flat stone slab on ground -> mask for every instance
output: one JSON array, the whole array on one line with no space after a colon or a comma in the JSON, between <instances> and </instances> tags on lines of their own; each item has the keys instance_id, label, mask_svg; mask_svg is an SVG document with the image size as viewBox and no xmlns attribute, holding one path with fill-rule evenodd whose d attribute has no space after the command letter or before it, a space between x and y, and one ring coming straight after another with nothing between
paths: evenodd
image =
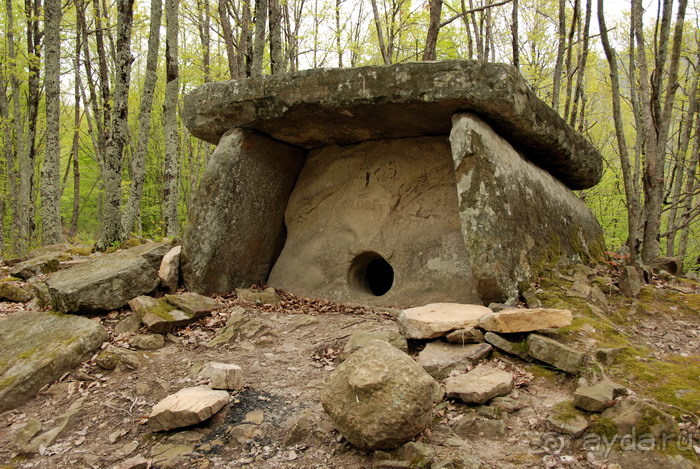
<instances>
[{"instance_id":1,"label":"flat stone slab on ground","mask_svg":"<svg viewBox=\"0 0 700 469\"><path fill-rule=\"evenodd\" d=\"M400 331L407 339L430 339L444 336L448 333L458 329L476 326L483 315L492 313L490 309L482 305L451 303L435 303L407 309L401 312L398 319Z\"/></svg>"},{"instance_id":2,"label":"flat stone slab on ground","mask_svg":"<svg viewBox=\"0 0 700 469\"><path fill-rule=\"evenodd\" d=\"M449 333L445 336L447 341L453 343L479 343L484 342L484 334L479 330L474 327L459 329Z\"/></svg>"},{"instance_id":3,"label":"flat stone slab on ground","mask_svg":"<svg viewBox=\"0 0 700 469\"><path fill-rule=\"evenodd\" d=\"M517 342L506 338L493 332L487 332L484 336L486 342L503 351L509 354L517 356L522 359L528 361L532 360L526 350L527 347L525 341Z\"/></svg>"},{"instance_id":4,"label":"flat stone slab on ground","mask_svg":"<svg viewBox=\"0 0 700 469\"><path fill-rule=\"evenodd\" d=\"M56 380L92 355L108 337L107 333L97 322L81 317L43 312L20 312L11 314L0 320L0 407L0 411L12 409L31 399L43 386Z\"/></svg>"},{"instance_id":5,"label":"flat stone slab on ground","mask_svg":"<svg viewBox=\"0 0 700 469\"><path fill-rule=\"evenodd\" d=\"M484 343L478 344L454 344L437 341L427 343L423 350L419 353L417 363L425 369L434 379L439 380L446 378L452 370L457 370L464 371L469 365L473 365L488 357L492 350L492 346Z\"/></svg>"},{"instance_id":6,"label":"flat stone slab on ground","mask_svg":"<svg viewBox=\"0 0 700 469\"><path fill-rule=\"evenodd\" d=\"M182 389L176 393L168 396L155 405L149 417L149 425L152 431L168 430L193 425L205 421L221 409L229 400L229 392L213 390L206 386L197 386Z\"/></svg>"},{"instance_id":7,"label":"flat stone slab on ground","mask_svg":"<svg viewBox=\"0 0 700 469\"><path fill-rule=\"evenodd\" d=\"M539 360L569 373L574 374L578 373L583 362L584 357L583 353L572 348L553 339L536 334L529 334L527 341L527 350L529 355Z\"/></svg>"},{"instance_id":8,"label":"flat stone slab on ground","mask_svg":"<svg viewBox=\"0 0 700 469\"><path fill-rule=\"evenodd\" d=\"M525 150L526 157L551 172L573 189L588 188L598 182L602 173L602 159L591 143L564 123L559 115L536 96L516 69L508 65L464 60L453 60L441 62L423 62L355 68L307 70L275 76L207 83L185 97L184 120L192 135L217 145L224 133L235 128L252 129L280 141L308 149L334 144L344 145L363 141L450 134L452 116L458 112L475 112L499 132L508 136L514 145Z\"/></svg>"},{"instance_id":9,"label":"flat stone slab on ground","mask_svg":"<svg viewBox=\"0 0 700 469\"><path fill-rule=\"evenodd\" d=\"M382 340L387 342L395 347L405 353L409 352L407 341L400 333L391 331L361 331L351 335L340 354L340 358L344 360L353 353L363 347L366 346L374 340Z\"/></svg>"},{"instance_id":10,"label":"flat stone slab on ground","mask_svg":"<svg viewBox=\"0 0 700 469\"><path fill-rule=\"evenodd\" d=\"M559 309L543 308L538 308L534 309L513 309L491 314L484 316L480 319L479 327L488 331L500 333L517 333L534 331L553 328L565 327L571 324L572 320L572 315L571 311Z\"/></svg>"},{"instance_id":11,"label":"flat stone slab on ground","mask_svg":"<svg viewBox=\"0 0 700 469\"><path fill-rule=\"evenodd\" d=\"M590 412L601 412L615 404L614 399L619 396L627 394L627 389L623 386L608 380L604 380L591 386L581 386L576 389L574 393L574 406Z\"/></svg>"},{"instance_id":12,"label":"flat stone slab on ground","mask_svg":"<svg viewBox=\"0 0 700 469\"><path fill-rule=\"evenodd\" d=\"M513 387L514 379L511 373L489 365L482 365L467 373L449 378L445 382L446 393L448 397L454 398L458 398L466 403L484 404L492 398L505 395L510 392Z\"/></svg>"},{"instance_id":13,"label":"flat stone slab on ground","mask_svg":"<svg viewBox=\"0 0 700 469\"><path fill-rule=\"evenodd\" d=\"M151 331L158 333L164 333L172 331L175 327L183 327L202 318L223 305L208 297L194 293L190 292L178 295L166 295L161 300L145 295L139 296L129 301L129 305L134 312Z\"/></svg>"}]
</instances>

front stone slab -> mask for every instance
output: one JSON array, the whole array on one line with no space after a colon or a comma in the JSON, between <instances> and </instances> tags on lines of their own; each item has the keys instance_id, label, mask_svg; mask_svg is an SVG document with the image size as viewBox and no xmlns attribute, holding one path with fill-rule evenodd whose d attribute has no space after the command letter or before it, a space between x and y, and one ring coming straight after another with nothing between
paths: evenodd
<instances>
[{"instance_id":1,"label":"front stone slab","mask_svg":"<svg viewBox=\"0 0 700 469\"><path fill-rule=\"evenodd\" d=\"M239 287L265 282L275 257L279 252L284 242L283 216L287 202L304 160L304 153L295 148L249 131L239 129L230 132L223 137L208 163L193 202L184 236L181 265L184 283L189 290L206 295L229 292Z\"/></svg>"},{"instance_id":2,"label":"front stone slab","mask_svg":"<svg viewBox=\"0 0 700 469\"><path fill-rule=\"evenodd\" d=\"M330 146L310 153L291 196L286 210L287 241L269 277L269 285L297 294L381 305L411 305L438 302L472 303L480 301L473 285L468 257L461 235L449 142L446 137L425 137L371 142L348 146Z\"/></svg>"}]
</instances>

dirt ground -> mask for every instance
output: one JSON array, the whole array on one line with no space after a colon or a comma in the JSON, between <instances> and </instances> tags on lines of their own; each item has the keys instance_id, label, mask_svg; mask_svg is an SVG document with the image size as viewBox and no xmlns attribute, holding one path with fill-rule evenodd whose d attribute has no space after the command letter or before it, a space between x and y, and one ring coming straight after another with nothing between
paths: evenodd
<instances>
[{"instance_id":1,"label":"dirt ground","mask_svg":"<svg viewBox=\"0 0 700 469\"><path fill-rule=\"evenodd\" d=\"M348 338L357 331L398 331L393 309L380 311L295 298L283 293L283 306L273 307L241 302L232 297L217 298L226 306L194 324L167 335L164 347L151 351L129 351L129 334L115 335L113 327L132 312L127 309L92 317L111 332L110 346L122 347L130 358L111 371L98 367L96 357L41 391L37 397L17 409L0 414L0 468L114 468L139 455L149 462L140 467L224 468L229 467L278 468L341 468L412 467L406 462L376 464L381 456L353 448L339 435L321 408L319 395L326 379L339 362L338 356ZM681 456L639 451L626 463L613 452L588 450L571 437L552 432L545 421L557 404L571 399L578 382L576 377L496 352L489 360L515 373L517 386L509 395L515 403L504 411L493 406L470 406L448 400L437 406L433 424L415 439L435 451L434 467L477 467L492 468L532 468L700 467L692 449ZM239 365L245 372L245 388L231 393L230 403L207 422L183 429L152 433L146 422L153 404L182 388L204 383L196 374L208 360ZM624 331L627 337L653 348L655 359L670 360L672 356L697 357L700 340L700 311L685 311L677 316L648 314L630 302L629 309L635 317ZM37 454L19 452L15 443L19 431L34 418L40 422L44 431L53 427L65 411L80 398L79 413L51 445L39 447ZM217 348L204 346L239 308L254 326L249 335ZM700 437L697 414L682 412L685 431ZM6 302L0 309L4 316L22 308ZM681 294L697 295L700 289L686 283ZM424 344L412 341L411 350L414 355ZM476 421L475 425L464 425L459 422ZM585 330L576 332L585 340Z\"/></svg>"}]
</instances>

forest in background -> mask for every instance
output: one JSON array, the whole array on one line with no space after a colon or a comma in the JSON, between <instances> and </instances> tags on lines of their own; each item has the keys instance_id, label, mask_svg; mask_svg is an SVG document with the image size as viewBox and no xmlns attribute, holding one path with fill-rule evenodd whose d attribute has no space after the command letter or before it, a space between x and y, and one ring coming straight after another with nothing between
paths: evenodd
<instances>
[{"instance_id":1,"label":"forest in background","mask_svg":"<svg viewBox=\"0 0 700 469\"><path fill-rule=\"evenodd\" d=\"M234 0L152 0L148 3L120 0L6 0L0 11L0 210L0 245L4 257L23 254L30 248L67 239L107 247L133 235L154 238L179 235L186 220L188 206L213 146L189 136L179 117L184 95L202 83L321 67L351 67L425 60L468 59L508 63L517 67L538 96L594 143L604 157L605 171L601 184L579 193L601 221L611 251L627 244L632 258L648 262L660 255L684 257L687 268L695 266L700 250L700 207L698 90L700 85L699 6L686 0L631 1L624 11L610 8L617 0Z\"/></svg>"}]
</instances>

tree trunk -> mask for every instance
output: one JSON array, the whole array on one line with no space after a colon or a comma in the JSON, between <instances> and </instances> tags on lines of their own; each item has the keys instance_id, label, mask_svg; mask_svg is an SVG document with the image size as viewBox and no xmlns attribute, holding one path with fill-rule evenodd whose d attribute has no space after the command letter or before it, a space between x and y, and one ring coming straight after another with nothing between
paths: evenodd
<instances>
[{"instance_id":1,"label":"tree trunk","mask_svg":"<svg viewBox=\"0 0 700 469\"><path fill-rule=\"evenodd\" d=\"M583 129L584 113L584 109L582 104L585 97L584 92L583 85L585 77L586 67L589 50L590 25L592 10L592 0L587 0L586 5L585 20L584 20L582 44L577 65L577 77L570 117L569 122L571 126L575 128L579 113L579 105L581 104L580 118L581 122L578 128Z\"/></svg>"},{"instance_id":2,"label":"tree trunk","mask_svg":"<svg viewBox=\"0 0 700 469\"><path fill-rule=\"evenodd\" d=\"M256 0L255 5L255 30L253 50L251 70L251 76L259 76L262 74L264 50L265 50L267 16L268 6L268 0Z\"/></svg>"},{"instance_id":3,"label":"tree trunk","mask_svg":"<svg viewBox=\"0 0 700 469\"><path fill-rule=\"evenodd\" d=\"M80 210L80 139L81 107L80 103L82 94L81 87L81 76L79 64L82 37L80 29L76 23L76 35L75 54L73 58L74 72L74 121L73 138L71 150L73 165L73 199L71 220L69 232L69 237L72 238L76 236L78 229L78 225Z\"/></svg>"},{"instance_id":4,"label":"tree trunk","mask_svg":"<svg viewBox=\"0 0 700 469\"><path fill-rule=\"evenodd\" d=\"M437 59L437 41L440 29L443 0L429 0L429 22L422 61L433 61Z\"/></svg>"},{"instance_id":5,"label":"tree trunk","mask_svg":"<svg viewBox=\"0 0 700 469\"><path fill-rule=\"evenodd\" d=\"M269 40L270 44L270 62L271 74L276 75L283 73L285 70L282 46L282 20L280 4L280 0L269 0L269 20L270 36Z\"/></svg>"},{"instance_id":6,"label":"tree trunk","mask_svg":"<svg viewBox=\"0 0 700 469\"><path fill-rule=\"evenodd\" d=\"M241 25L241 30L239 44L239 69L241 72L241 76L249 77L252 76L253 48L252 39L253 41L252 32L250 27L251 21L251 16L250 1L243 1L243 7Z\"/></svg>"},{"instance_id":7,"label":"tree trunk","mask_svg":"<svg viewBox=\"0 0 700 469\"><path fill-rule=\"evenodd\" d=\"M518 5L518 0L514 0L512 6L512 19L511 23L512 43L512 56L513 66L518 69L520 65L519 42L519 28Z\"/></svg>"},{"instance_id":8,"label":"tree trunk","mask_svg":"<svg viewBox=\"0 0 700 469\"><path fill-rule=\"evenodd\" d=\"M557 38L558 36L556 61L553 76L552 105L553 109L558 112L561 82L561 77L564 59L566 38L566 19L565 0L559 0L559 8Z\"/></svg>"},{"instance_id":9,"label":"tree trunk","mask_svg":"<svg viewBox=\"0 0 700 469\"><path fill-rule=\"evenodd\" d=\"M94 9L96 27L95 28L95 34L98 58L99 81L99 85L101 97L101 112L94 117L98 120L98 127L101 127L103 134L99 137L101 145L103 145L100 161L106 159L107 143L111 136L112 125L111 120L111 97L109 77L109 71L107 63L107 55L104 43L104 33L102 24L103 18L99 0L92 0ZM105 10L104 17L105 19L107 14Z\"/></svg>"},{"instance_id":10,"label":"tree trunk","mask_svg":"<svg viewBox=\"0 0 700 469\"><path fill-rule=\"evenodd\" d=\"M338 56L338 67L343 68L343 51L341 38L342 34L341 17L341 8L342 0L336 0L335 11L336 32L335 33L336 44L336 48Z\"/></svg>"},{"instance_id":11,"label":"tree trunk","mask_svg":"<svg viewBox=\"0 0 700 469\"><path fill-rule=\"evenodd\" d=\"M388 53L386 44L385 42L376 0L371 0L371 5L372 5L375 27L376 27L378 43L384 64L388 66L391 62L390 57Z\"/></svg>"},{"instance_id":12,"label":"tree trunk","mask_svg":"<svg viewBox=\"0 0 700 469\"><path fill-rule=\"evenodd\" d=\"M228 7L227 9L228 0L219 0L218 5L218 14L222 30L222 34L227 55L227 62L229 70L230 79L239 78L239 68L235 50L233 30L229 18Z\"/></svg>"},{"instance_id":13,"label":"tree trunk","mask_svg":"<svg viewBox=\"0 0 700 469\"><path fill-rule=\"evenodd\" d=\"M42 169L41 192L42 217L43 227L43 244L49 244L60 243L63 239L60 210L60 137L59 133L60 109L60 27L62 13L60 0L46 0L44 11L45 43L45 79L44 83L46 95L46 140L44 161Z\"/></svg>"},{"instance_id":14,"label":"tree trunk","mask_svg":"<svg viewBox=\"0 0 700 469\"><path fill-rule=\"evenodd\" d=\"M117 65L115 77L113 114L111 119L113 127L108 143L103 167L104 197L102 207L102 231L98 247L103 250L111 244L120 240L122 236L121 217L121 177L123 158L123 152L126 142L128 131L128 97L132 60L130 45L133 16L133 0L117 0L117 40L116 44L117 60Z\"/></svg>"},{"instance_id":15,"label":"tree trunk","mask_svg":"<svg viewBox=\"0 0 700 469\"><path fill-rule=\"evenodd\" d=\"M683 210L679 224L682 228L681 230L678 251L678 257L685 258L687 251L687 244L690 231L690 223L693 217L698 215L698 211L700 207L694 206L695 195L700 189L700 179L695 175L700 161L700 131L700 115L695 122L695 138L693 144L693 151L686 178L685 192L687 193L683 206Z\"/></svg>"},{"instance_id":16,"label":"tree trunk","mask_svg":"<svg viewBox=\"0 0 700 469\"><path fill-rule=\"evenodd\" d=\"M574 4L573 13L568 39L568 45L566 49L566 57L565 61L566 75L565 100L564 112L563 117L565 121L569 121L569 115L571 107L571 103L573 92L573 83L574 75L573 60L574 40L577 30L580 38L580 0L575 0Z\"/></svg>"},{"instance_id":17,"label":"tree trunk","mask_svg":"<svg viewBox=\"0 0 700 469\"><path fill-rule=\"evenodd\" d=\"M178 44L178 20L179 0L166 0L166 86L163 110L165 151L164 184L164 204L163 211L167 237L173 237L177 235L179 229L178 208L179 193L178 166L180 147L177 120L177 111L179 84Z\"/></svg>"},{"instance_id":18,"label":"tree trunk","mask_svg":"<svg viewBox=\"0 0 700 469\"><path fill-rule=\"evenodd\" d=\"M200 38L202 45L202 63L204 75L204 82L207 83L211 81L211 26L210 7L209 0L197 0L198 23L198 27Z\"/></svg>"}]
</instances>

